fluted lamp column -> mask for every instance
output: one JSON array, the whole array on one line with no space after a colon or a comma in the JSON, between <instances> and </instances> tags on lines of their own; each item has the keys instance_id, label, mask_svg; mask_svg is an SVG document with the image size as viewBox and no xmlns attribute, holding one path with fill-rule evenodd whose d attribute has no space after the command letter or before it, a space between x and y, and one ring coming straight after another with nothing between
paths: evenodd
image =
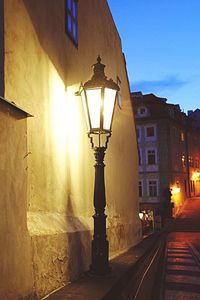
<instances>
[{"instance_id":1,"label":"fluted lamp column","mask_svg":"<svg viewBox=\"0 0 200 300\"><path fill-rule=\"evenodd\" d=\"M101 63L101 59L98 55L97 62L93 66L93 76L90 80L81 85L78 95L81 95L87 123L88 127L88 136L90 140L95 157L95 173L94 196L94 208L95 212L93 216L94 222L94 233L92 242L91 253L92 260L90 267L90 273L96 275L105 275L110 272L109 261L109 245L106 234L106 217L105 213L106 199L105 192L104 169L104 158L110 136L111 136L111 131L113 116L117 93L119 89L118 85L111 79L108 80L104 72L105 65Z\"/></svg>"}]
</instances>

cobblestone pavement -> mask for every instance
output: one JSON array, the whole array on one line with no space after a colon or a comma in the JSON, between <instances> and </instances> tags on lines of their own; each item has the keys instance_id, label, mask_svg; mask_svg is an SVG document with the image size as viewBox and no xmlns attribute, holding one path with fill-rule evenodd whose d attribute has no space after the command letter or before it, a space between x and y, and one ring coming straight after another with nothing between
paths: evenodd
<instances>
[{"instance_id":1,"label":"cobblestone pavement","mask_svg":"<svg viewBox=\"0 0 200 300\"><path fill-rule=\"evenodd\" d=\"M167 240L164 274L164 293L163 300L200 300L200 197L187 200L175 223L175 231L169 234Z\"/></svg>"}]
</instances>

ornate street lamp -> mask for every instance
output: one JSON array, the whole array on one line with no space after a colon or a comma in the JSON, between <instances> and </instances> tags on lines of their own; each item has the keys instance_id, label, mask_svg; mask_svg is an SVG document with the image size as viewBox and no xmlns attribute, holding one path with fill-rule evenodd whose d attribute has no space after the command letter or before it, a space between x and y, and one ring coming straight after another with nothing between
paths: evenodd
<instances>
[{"instance_id":1,"label":"ornate street lamp","mask_svg":"<svg viewBox=\"0 0 200 300\"><path fill-rule=\"evenodd\" d=\"M93 74L92 79L81 85L80 90L76 95L81 95L82 99L88 127L88 136L90 140L95 157L95 173L94 196L94 202L95 214L93 215L94 221L94 233L92 243L92 261L90 267L90 273L96 275L104 275L110 272L109 261L108 257L109 249L106 233L106 216L104 212L106 204L104 174L104 157L108 142L111 135L111 131L113 115L117 91L119 91L118 85L111 79L108 80L104 72L105 65L101 64L101 59L98 55L97 63L93 65Z\"/></svg>"}]
</instances>

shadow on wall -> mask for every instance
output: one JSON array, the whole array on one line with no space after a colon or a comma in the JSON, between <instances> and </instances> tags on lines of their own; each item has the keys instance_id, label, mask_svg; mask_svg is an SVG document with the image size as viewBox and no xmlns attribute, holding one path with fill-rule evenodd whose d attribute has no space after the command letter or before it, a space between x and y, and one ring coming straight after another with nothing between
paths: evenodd
<instances>
[{"instance_id":1,"label":"shadow on wall","mask_svg":"<svg viewBox=\"0 0 200 300\"><path fill-rule=\"evenodd\" d=\"M55 67L59 75L65 83L68 82L68 85L72 85L76 82L70 82L72 76L67 77L69 68L71 64L71 59L69 55L69 50L67 49L70 45L67 40L65 30L65 5L64 1L60 0L23 0L25 6L29 15L35 30L37 36L41 46ZM72 45L75 51L77 49ZM49 13L43 13L48 12ZM63 12L63 14L60 13Z\"/></svg>"},{"instance_id":2,"label":"shadow on wall","mask_svg":"<svg viewBox=\"0 0 200 300\"><path fill-rule=\"evenodd\" d=\"M67 209L67 215L55 213L35 213L35 220L32 220L32 226L35 230L35 224L42 224L42 228L36 228L39 230L39 234L29 231L31 235L33 256L33 267L35 291L39 299L70 282L75 280L85 271L89 268L90 258L90 253L91 233L88 225L79 218L75 216L71 200L69 194Z\"/></svg>"},{"instance_id":3,"label":"shadow on wall","mask_svg":"<svg viewBox=\"0 0 200 300\"><path fill-rule=\"evenodd\" d=\"M67 210L69 215L68 218L67 223L71 223L69 225L70 230L67 235L68 253L68 258L69 256L68 262L67 271L69 275L69 279L72 281L76 279L80 276L80 274L87 270L89 268L90 258L90 252L89 250L91 246L91 235L89 229L85 226L81 220L74 215L73 210L72 203L70 199L68 199L68 203Z\"/></svg>"},{"instance_id":4,"label":"shadow on wall","mask_svg":"<svg viewBox=\"0 0 200 300\"><path fill-rule=\"evenodd\" d=\"M67 196L66 213L50 212L40 212L28 213L29 217L29 231L31 235L33 256L33 267L35 291L39 299L70 282L76 280L82 273L88 269L91 258L90 250L91 248L91 225L87 223L86 218L76 215L75 211L74 202L72 191L72 185L69 165L67 172L68 175L67 180L68 192ZM31 215L34 219L30 219Z\"/></svg>"}]
</instances>

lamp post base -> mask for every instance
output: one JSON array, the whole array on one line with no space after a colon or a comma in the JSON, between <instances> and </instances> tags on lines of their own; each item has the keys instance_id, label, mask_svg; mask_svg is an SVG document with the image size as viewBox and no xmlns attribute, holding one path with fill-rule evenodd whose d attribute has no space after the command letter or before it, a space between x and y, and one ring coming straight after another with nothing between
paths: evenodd
<instances>
[{"instance_id":1,"label":"lamp post base","mask_svg":"<svg viewBox=\"0 0 200 300\"><path fill-rule=\"evenodd\" d=\"M109 248L108 242L107 240L101 241L101 242L97 240L92 240L92 262L90 266L90 270L89 271L91 275L103 276L109 274L111 271L111 267L109 266L108 255L108 246Z\"/></svg>"},{"instance_id":2,"label":"lamp post base","mask_svg":"<svg viewBox=\"0 0 200 300\"><path fill-rule=\"evenodd\" d=\"M91 264L89 271L87 273L88 277L96 277L98 278L107 276L111 274L111 269L112 271L111 267L108 266L108 268L103 270L102 268L102 270L98 270L98 273L97 270L93 270L93 268Z\"/></svg>"}]
</instances>

